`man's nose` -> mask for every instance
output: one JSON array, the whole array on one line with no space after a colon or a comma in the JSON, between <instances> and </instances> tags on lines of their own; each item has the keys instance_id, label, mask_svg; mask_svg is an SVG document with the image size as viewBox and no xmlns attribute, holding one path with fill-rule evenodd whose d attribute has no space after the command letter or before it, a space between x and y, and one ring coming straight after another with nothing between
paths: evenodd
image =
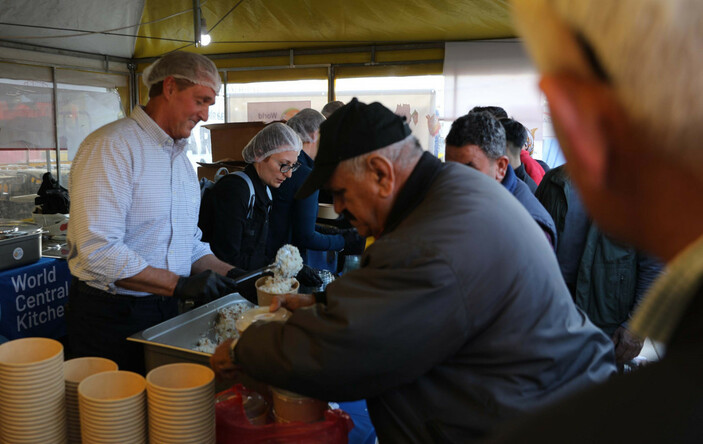
<instances>
[{"instance_id":1,"label":"man's nose","mask_svg":"<svg viewBox=\"0 0 703 444\"><path fill-rule=\"evenodd\" d=\"M284 173L283 173L286 178L288 178L292 177L293 171L291 170L289 170Z\"/></svg>"},{"instance_id":2,"label":"man's nose","mask_svg":"<svg viewBox=\"0 0 703 444\"><path fill-rule=\"evenodd\" d=\"M198 113L198 117L203 121L207 121L209 117L209 107L206 107Z\"/></svg>"}]
</instances>

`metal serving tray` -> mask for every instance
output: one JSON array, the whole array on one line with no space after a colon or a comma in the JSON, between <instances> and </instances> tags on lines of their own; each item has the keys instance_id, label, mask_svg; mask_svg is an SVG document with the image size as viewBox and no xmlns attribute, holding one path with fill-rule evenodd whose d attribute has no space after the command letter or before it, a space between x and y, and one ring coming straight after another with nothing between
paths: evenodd
<instances>
[{"instance_id":1,"label":"metal serving tray","mask_svg":"<svg viewBox=\"0 0 703 444\"><path fill-rule=\"evenodd\" d=\"M207 304L186 312L178 316L132 335L126 340L142 343L144 347L145 361L147 371L162 365L177 362L190 362L208 365L211 354L192 350L197 346L197 342L204 334L211 339L215 340L215 332L214 328L217 311L222 308L237 304L243 304L251 308L256 307L237 293L231 293Z\"/></svg>"}]
</instances>

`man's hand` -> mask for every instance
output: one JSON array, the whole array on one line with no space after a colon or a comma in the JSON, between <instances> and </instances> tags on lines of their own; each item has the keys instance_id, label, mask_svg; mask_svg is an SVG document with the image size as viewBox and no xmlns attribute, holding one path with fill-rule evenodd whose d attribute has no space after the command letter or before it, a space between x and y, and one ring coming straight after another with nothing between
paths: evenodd
<instances>
[{"instance_id":1,"label":"man's hand","mask_svg":"<svg viewBox=\"0 0 703 444\"><path fill-rule=\"evenodd\" d=\"M207 270L189 277L180 277L173 293L173 296L183 301L192 300L197 307L227 294L237 291L237 287L234 281L228 278L218 274L211 270Z\"/></svg>"},{"instance_id":2,"label":"man's hand","mask_svg":"<svg viewBox=\"0 0 703 444\"><path fill-rule=\"evenodd\" d=\"M210 364L218 379L233 380L240 370L239 367L232 363L230 351L233 339L228 339L217 347L210 359Z\"/></svg>"},{"instance_id":3,"label":"man's hand","mask_svg":"<svg viewBox=\"0 0 703 444\"><path fill-rule=\"evenodd\" d=\"M323 282L322 280L314 269L304 264L303 267L297 274L296 279L303 285L307 287L313 287L311 288L319 287Z\"/></svg>"},{"instance_id":4,"label":"man's hand","mask_svg":"<svg viewBox=\"0 0 703 444\"><path fill-rule=\"evenodd\" d=\"M622 364L627 362L638 356L643 346L643 341L624 327L621 326L617 328L612 337L615 347L615 354L617 364Z\"/></svg>"},{"instance_id":5,"label":"man's hand","mask_svg":"<svg viewBox=\"0 0 703 444\"><path fill-rule=\"evenodd\" d=\"M274 296L270 306L270 312L274 312L282 307L292 311L296 310L298 308L313 305L315 301L313 294L295 294L286 294Z\"/></svg>"},{"instance_id":6,"label":"man's hand","mask_svg":"<svg viewBox=\"0 0 703 444\"><path fill-rule=\"evenodd\" d=\"M246 270L236 267L234 267L228 271L226 275L227 277L231 279L235 279L248 273Z\"/></svg>"}]
</instances>

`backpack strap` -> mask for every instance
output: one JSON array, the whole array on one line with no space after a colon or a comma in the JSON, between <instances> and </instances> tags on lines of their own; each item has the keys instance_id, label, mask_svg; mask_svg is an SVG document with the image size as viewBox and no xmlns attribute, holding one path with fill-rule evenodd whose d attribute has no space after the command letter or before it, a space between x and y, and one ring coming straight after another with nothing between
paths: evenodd
<instances>
[{"instance_id":1,"label":"backpack strap","mask_svg":"<svg viewBox=\"0 0 703 444\"><path fill-rule=\"evenodd\" d=\"M230 173L241 178L245 181L248 186L249 190L249 198L247 208L247 213L246 218L249 219L251 218L253 211L255 199L255 193L252 181L247 174L242 171L237 171L233 173Z\"/></svg>"},{"instance_id":2,"label":"backpack strap","mask_svg":"<svg viewBox=\"0 0 703 444\"><path fill-rule=\"evenodd\" d=\"M237 171L232 174L238 176L244 180L247 184L249 189L249 200L247 208L247 219L250 219L252 215L255 201L255 193L252 181L247 174L242 171ZM269 187L265 185L266 192L270 202L272 202L272 194ZM270 203L267 209L267 215L271 208Z\"/></svg>"}]
</instances>

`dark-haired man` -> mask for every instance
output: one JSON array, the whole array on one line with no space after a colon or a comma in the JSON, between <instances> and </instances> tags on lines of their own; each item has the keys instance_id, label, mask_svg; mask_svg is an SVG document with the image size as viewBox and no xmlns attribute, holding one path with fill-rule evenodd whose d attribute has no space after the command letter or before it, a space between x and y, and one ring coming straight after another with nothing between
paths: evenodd
<instances>
[{"instance_id":1,"label":"dark-haired man","mask_svg":"<svg viewBox=\"0 0 703 444\"><path fill-rule=\"evenodd\" d=\"M464 164L477 170L501 183L524 207L543 231L553 249L556 245L557 233L553 219L538 200L534 196L525 183L518 179L510 165L506 150L506 137L504 128L493 115L487 112L472 112L454 121L446 138L446 160Z\"/></svg>"},{"instance_id":2,"label":"dark-haired man","mask_svg":"<svg viewBox=\"0 0 703 444\"><path fill-rule=\"evenodd\" d=\"M506 138L506 154L508 157L510 165L513 168L515 175L525 183L534 195L537 188L536 182L528 175L524 165L521 160L521 152L528 139L527 130L521 123L513 119L507 118L501 118L499 121L505 130Z\"/></svg>"}]
</instances>

